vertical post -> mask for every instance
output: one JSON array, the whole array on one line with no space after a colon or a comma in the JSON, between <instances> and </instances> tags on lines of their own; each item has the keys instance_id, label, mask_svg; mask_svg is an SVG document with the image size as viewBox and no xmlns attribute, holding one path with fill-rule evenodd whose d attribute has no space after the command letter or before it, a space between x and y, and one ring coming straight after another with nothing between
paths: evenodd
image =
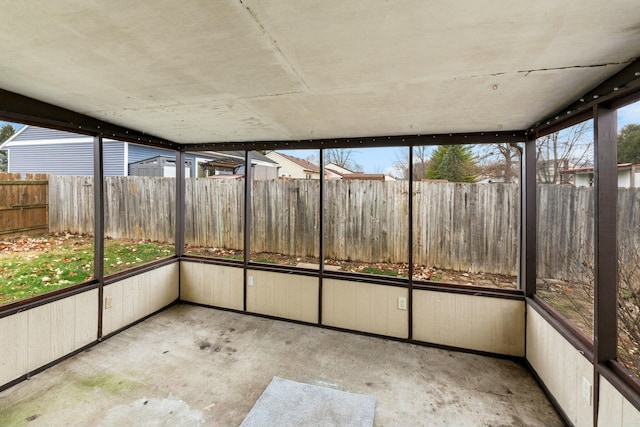
<instances>
[{"instance_id":1,"label":"vertical post","mask_svg":"<svg viewBox=\"0 0 640 427\"><path fill-rule=\"evenodd\" d=\"M617 358L617 285L618 281L617 228L617 195L618 191L617 164L617 111L597 104L594 108L594 136L595 158L594 191L594 353L594 422L597 422L599 391L599 365Z\"/></svg>"},{"instance_id":2,"label":"vertical post","mask_svg":"<svg viewBox=\"0 0 640 427\"><path fill-rule=\"evenodd\" d=\"M319 284L318 307L318 324L322 325L322 311L323 307L322 303L323 291L323 279L325 255L324 242L324 216L325 194L324 188L325 180L324 149L320 149L319 159L320 167L320 176L319 219Z\"/></svg>"},{"instance_id":3,"label":"vertical post","mask_svg":"<svg viewBox=\"0 0 640 427\"><path fill-rule=\"evenodd\" d=\"M617 124L616 111L599 105L594 108L595 158L594 190L595 200L594 213L595 211L594 261L594 342L596 358L596 363L602 363L616 358L617 338L617 194Z\"/></svg>"},{"instance_id":4,"label":"vertical post","mask_svg":"<svg viewBox=\"0 0 640 427\"><path fill-rule=\"evenodd\" d=\"M520 252L519 273L520 287L524 292L526 297L532 297L536 291L537 238L537 199L536 176L536 139L535 135L530 135L525 143L525 147L523 159L521 163L521 179L520 192L521 196L520 207L521 222L520 225Z\"/></svg>"},{"instance_id":5,"label":"vertical post","mask_svg":"<svg viewBox=\"0 0 640 427\"><path fill-rule=\"evenodd\" d=\"M176 173L175 224L175 255L181 258L184 254L185 235L184 224L185 198L185 188L186 184L185 167L184 161L185 161L184 151L180 150L176 152Z\"/></svg>"},{"instance_id":6,"label":"vertical post","mask_svg":"<svg viewBox=\"0 0 640 427\"><path fill-rule=\"evenodd\" d=\"M414 152L413 145L409 145L408 168L408 226L408 307L408 338L410 341L413 337L413 276L414 268L413 245L413 181L414 177L413 158Z\"/></svg>"},{"instance_id":7,"label":"vertical post","mask_svg":"<svg viewBox=\"0 0 640 427\"><path fill-rule=\"evenodd\" d=\"M250 242L251 220L251 202L252 184L253 176L252 167L251 152L247 150L245 153L245 181L244 204L244 255L243 259L244 277L243 308L245 312L247 309L247 272L250 259Z\"/></svg>"},{"instance_id":8,"label":"vertical post","mask_svg":"<svg viewBox=\"0 0 640 427\"><path fill-rule=\"evenodd\" d=\"M104 179L103 156L103 143L102 134L97 134L93 139L94 169L93 177L94 183L94 277L98 282L98 328L97 335L98 341L102 339L104 287Z\"/></svg>"}]
</instances>

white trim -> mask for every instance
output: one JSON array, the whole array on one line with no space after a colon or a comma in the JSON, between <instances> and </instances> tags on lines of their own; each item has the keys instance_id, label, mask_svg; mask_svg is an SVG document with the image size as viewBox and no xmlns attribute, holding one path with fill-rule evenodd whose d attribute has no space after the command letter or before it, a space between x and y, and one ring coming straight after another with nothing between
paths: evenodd
<instances>
[{"instance_id":1,"label":"white trim","mask_svg":"<svg viewBox=\"0 0 640 427\"><path fill-rule=\"evenodd\" d=\"M56 145L78 143L92 143L94 138L90 137L81 136L83 137L68 138L50 139L29 140L19 141L12 141L8 140L1 146L3 147L7 146L7 148L13 147L24 146L51 145ZM104 143L111 142L124 142L120 141L111 139L104 139Z\"/></svg>"},{"instance_id":2,"label":"white trim","mask_svg":"<svg viewBox=\"0 0 640 427\"><path fill-rule=\"evenodd\" d=\"M128 176L128 161L129 155L128 151L129 147L129 143L127 142L123 142L124 146L123 151L124 149L124 155L123 176Z\"/></svg>"},{"instance_id":3,"label":"white trim","mask_svg":"<svg viewBox=\"0 0 640 427\"><path fill-rule=\"evenodd\" d=\"M24 125L24 126L14 133L14 134L1 144L0 145L0 149L6 149L5 146L9 145L10 142L16 137L20 134L28 127L30 127L28 125ZM6 124L10 124L12 123L8 123Z\"/></svg>"},{"instance_id":4,"label":"white trim","mask_svg":"<svg viewBox=\"0 0 640 427\"><path fill-rule=\"evenodd\" d=\"M198 175L200 169L199 167L201 163L206 163L211 160L209 159L208 159L200 157L195 157L194 155L195 165L192 165L194 170L195 170L195 178L200 178Z\"/></svg>"}]
</instances>

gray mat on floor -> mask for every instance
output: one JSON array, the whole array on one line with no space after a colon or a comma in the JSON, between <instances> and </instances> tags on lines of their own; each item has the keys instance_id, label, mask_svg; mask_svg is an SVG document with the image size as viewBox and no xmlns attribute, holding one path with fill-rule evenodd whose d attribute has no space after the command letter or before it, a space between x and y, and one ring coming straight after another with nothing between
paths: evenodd
<instances>
[{"instance_id":1,"label":"gray mat on floor","mask_svg":"<svg viewBox=\"0 0 640 427\"><path fill-rule=\"evenodd\" d=\"M373 426L376 399L372 396L350 393L329 388L311 385L274 377L243 422L240 427L299 426Z\"/></svg>"}]
</instances>

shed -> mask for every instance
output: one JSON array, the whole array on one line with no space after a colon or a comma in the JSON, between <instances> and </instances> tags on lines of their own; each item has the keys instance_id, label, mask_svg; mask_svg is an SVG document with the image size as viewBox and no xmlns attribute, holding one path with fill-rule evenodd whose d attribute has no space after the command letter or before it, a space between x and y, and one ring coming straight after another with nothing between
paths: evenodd
<instances>
[{"instance_id":1,"label":"shed","mask_svg":"<svg viewBox=\"0 0 640 427\"><path fill-rule=\"evenodd\" d=\"M136 176L147 176L170 177L176 177L176 162L175 157L161 156L154 157L129 164L129 175ZM192 163L192 159L185 159L185 176L191 176Z\"/></svg>"}]
</instances>

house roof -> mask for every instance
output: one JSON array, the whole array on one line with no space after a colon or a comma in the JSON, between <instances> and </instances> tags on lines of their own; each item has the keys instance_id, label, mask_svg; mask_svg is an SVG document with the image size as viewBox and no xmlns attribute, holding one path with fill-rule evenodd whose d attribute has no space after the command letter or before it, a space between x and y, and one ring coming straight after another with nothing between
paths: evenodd
<instances>
[{"instance_id":1,"label":"house roof","mask_svg":"<svg viewBox=\"0 0 640 427\"><path fill-rule=\"evenodd\" d=\"M381 181L385 181L385 175L383 174L376 174L358 173L355 173L351 174L346 174L342 175L342 179L345 180L360 180Z\"/></svg>"},{"instance_id":2,"label":"house roof","mask_svg":"<svg viewBox=\"0 0 640 427\"><path fill-rule=\"evenodd\" d=\"M306 171L314 172L315 173L319 173L319 167L311 162L297 157L285 154L280 152L275 153L279 155L296 164L301 167Z\"/></svg>"},{"instance_id":3,"label":"house roof","mask_svg":"<svg viewBox=\"0 0 640 427\"><path fill-rule=\"evenodd\" d=\"M0 88L145 135L180 144L292 140L292 148L298 140L391 135L409 135L524 130L558 112L640 57L640 11L637 0L531 1L520 0L436 2L422 0L347 2L336 0L317 2L244 0L208 2L171 2L158 7L152 2L83 2L59 0L27 8L23 2L7 2L0 17L3 39ZM73 126L60 111L34 111L30 113ZM0 118L25 117L14 111L22 105L2 103ZM11 94L0 91L7 101Z\"/></svg>"},{"instance_id":4,"label":"house roof","mask_svg":"<svg viewBox=\"0 0 640 427\"><path fill-rule=\"evenodd\" d=\"M576 168L560 170L559 172L567 174L584 173L593 172L595 167L592 166L588 167ZM620 170L635 168L640 168L640 164L626 163L616 165L619 171Z\"/></svg>"}]
</instances>

